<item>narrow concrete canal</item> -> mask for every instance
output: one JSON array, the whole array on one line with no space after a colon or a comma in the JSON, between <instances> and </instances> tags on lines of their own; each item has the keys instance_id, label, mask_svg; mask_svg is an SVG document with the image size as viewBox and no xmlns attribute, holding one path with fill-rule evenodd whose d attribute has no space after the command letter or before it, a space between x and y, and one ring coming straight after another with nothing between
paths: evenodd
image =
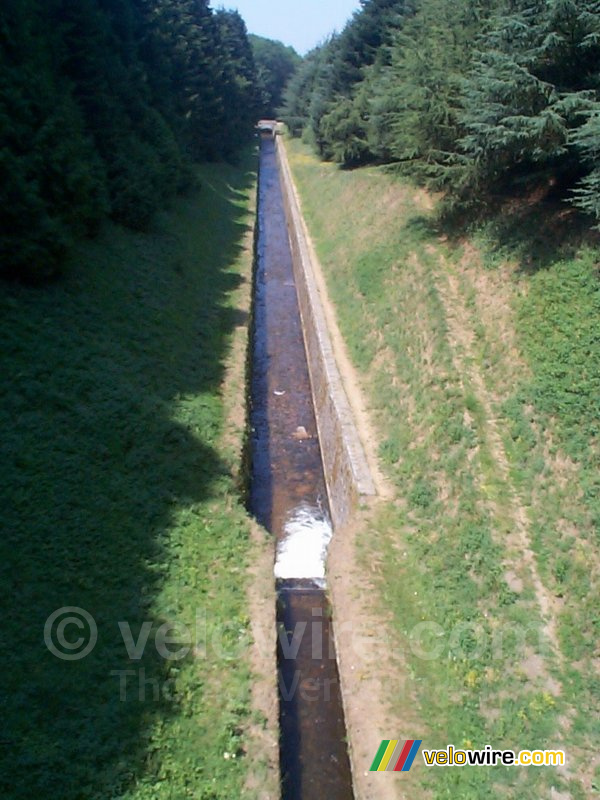
<instances>
[{"instance_id":1,"label":"narrow concrete canal","mask_svg":"<svg viewBox=\"0 0 600 800\"><path fill-rule=\"evenodd\" d=\"M269 134L261 138L251 391L251 468L250 505L252 513L277 539L275 571L277 590L278 662L280 702L280 754L283 800L353 800L352 784L337 663L325 583L326 549L332 534L327 496L292 264L292 260L274 142Z\"/></svg>"}]
</instances>

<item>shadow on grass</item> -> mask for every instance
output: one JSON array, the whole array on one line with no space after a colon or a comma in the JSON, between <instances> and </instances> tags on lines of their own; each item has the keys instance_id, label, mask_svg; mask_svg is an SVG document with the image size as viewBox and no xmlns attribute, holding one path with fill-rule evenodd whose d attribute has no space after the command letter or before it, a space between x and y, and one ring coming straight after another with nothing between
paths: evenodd
<instances>
[{"instance_id":1,"label":"shadow on grass","mask_svg":"<svg viewBox=\"0 0 600 800\"><path fill-rule=\"evenodd\" d=\"M583 245L599 246L600 232L591 229L592 221L567 202L565 196L545 185L522 190L520 194L507 194L488 199L485 205L470 211L440 212L439 228L449 239L459 240L468 232L478 231L484 235L491 253L500 257L517 260L523 272L532 273L549 267L561 260L573 258Z\"/></svg>"},{"instance_id":2,"label":"shadow on grass","mask_svg":"<svg viewBox=\"0 0 600 800\"><path fill-rule=\"evenodd\" d=\"M5 608L2 630L3 673L0 794L16 800L49 797L65 800L119 797L139 776L152 771L157 754L148 749L152 731L179 708L168 681L182 664L161 658L155 646L155 631L165 618L178 619L177 599L189 586L171 586L166 600L159 600L179 556L194 561L199 598L223 561L239 558L240 534L210 531L210 509L229 488L228 467L216 451L222 414L218 395L229 333L235 326L246 324L246 314L229 306L227 298L241 280L232 268L249 225L242 204L254 181L254 158L250 156L237 168L215 165L204 167L199 195L181 201L145 236L112 228L98 241L83 246L62 283L36 290L0 285L2 353L0 492L4 533L0 542L0 576ZM50 653L44 641L44 624L53 611L65 607L85 608L97 625L99 639L92 653L82 660L63 660ZM127 622L135 645L145 620L153 622L147 645L136 661L129 658L118 622ZM89 633L70 622L63 633L71 643ZM188 526L193 528L192 546L184 534Z\"/></svg>"},{"instance_id":3,"label":"shadow on grass","mask_svg":"<svg viewBox=\"0 0 600 800\"><path fill-rule=\"evenodd\" d=\"M434 216L422 215L420 214L409 217L405 226L411 237L419 241L428 241L440 235L441 229L439 222Z\"/></svg>"}]
</instances>

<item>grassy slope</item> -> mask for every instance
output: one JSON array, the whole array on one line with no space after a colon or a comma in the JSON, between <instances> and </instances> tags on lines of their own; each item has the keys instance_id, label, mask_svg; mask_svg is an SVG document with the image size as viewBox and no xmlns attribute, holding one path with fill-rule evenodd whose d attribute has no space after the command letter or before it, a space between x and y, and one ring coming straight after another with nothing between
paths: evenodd
<instances>
[{"instance_id":1,"label":"grassy slope","mask_svg":"<svg viewBox=\"0 0 600 800\"><path fill-rule=\"evenodd\" d=\"M234 302L236 289L249 280L251 260L248 237L255 182L255 157L250 153L240 166L208 165L201 170L202 189L197 195L180 201L143 236L111 227L100 240L81 246L65 279L55 286L34 290L0 285L3 392L0 407L2 438L0 493L4 530L0 545L1 591L11 608L2 625L4 681L1 792L6 798L59 797L63 800L102 798L229 798L241 796L245 774L243 729L250 713L245 568L251 553L248 525L232 475L240 454L222 446L224 411L220 390L233 329L247 321ZM79 606L93 614L99 629L98 646L84 661L66 662L53 657L43 645L43 624L51 612L62 606ZM203 654L203 623L193 639L197 649L178 662L158 657L153 632L165 621L194 625L196 610L206 621L208 646ZM145 619L154 626L141 660L130 662L117 623L128 621L135 642ZM124 700L120 699L119 678L110 671L134 669ZM159 682L159 700L148 682L144 701L139 700L140 669L145 680Z\"/></svg>"},{"instance_id":2,"label":"grassy slope","mask_svg":"<svg viewBox=\"0 0 600 800\"><path fill-rule=\"evenodd\" d=\"M304 209L352 357L360 371L381 436L380 457L396 487L396 501L381 506L363 555L365 568L378 574L379 602L392 612L397 646L408 655L424 730L401 733L423 736L426 746L492 746L516 749L564 747L569 760L568 771L511 768L418 770L418 779L434 798L549 798L551 786L574 798L590 797L599 781L594 758L599 743L597 653L599 480L597 435L600 362L600 289L594 252L526 272L469 242L452 245L436 233L431 198L375 168L346 172L318 162L300 142L292 141L288 148Z\"/></svg>"}]
</instances>

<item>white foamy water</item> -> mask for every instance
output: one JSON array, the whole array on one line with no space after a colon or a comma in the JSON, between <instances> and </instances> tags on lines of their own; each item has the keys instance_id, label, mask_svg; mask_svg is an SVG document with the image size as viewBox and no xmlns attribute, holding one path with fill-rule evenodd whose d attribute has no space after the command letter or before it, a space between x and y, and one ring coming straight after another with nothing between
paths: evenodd
<instances>
[{"instance_id":1,"label":"white foamy water","mask_svg":"<svg viewBox=\"0 0 600 800\"><path fill-rule=\"evenodd\" d=\"M274 574L277 579L313 579L324 586L327 551L332 535L331 525L319 508L303 504L292 512L284 527L284 538L278 542Z\"/></svg>"}]
</instances>

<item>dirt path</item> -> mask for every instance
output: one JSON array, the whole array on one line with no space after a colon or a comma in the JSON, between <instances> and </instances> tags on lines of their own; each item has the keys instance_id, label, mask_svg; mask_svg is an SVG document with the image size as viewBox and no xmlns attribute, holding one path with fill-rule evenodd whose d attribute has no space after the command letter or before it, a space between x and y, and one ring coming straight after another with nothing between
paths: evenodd
<instances>
[{"instance_id":1,"label":"dirt path","mask_svg":"<svg viewBox=\"0 0 600 800\"><path fill-rule=\"evenodd\" d=\"M356 800L414 800L417 790L419 800L426 800L427 796L422 789L416 789L409 774L403 775L401 782L395 774L371 773L369 769L381 740L393 738L404 739L414 738L415 731L423 731L423 725L416 715L417 703L410 675L398 644L388 635L386 621L374 607L375 573L370 576L357 556L361 538L371 536L377 509L371 507L357 514L352 524L336 533L329 554L328 573L334 616L339 667L350 750ZM402 705L402 717L392 710L391 697L395 709Z\"/></svg>"}]
</instances>

